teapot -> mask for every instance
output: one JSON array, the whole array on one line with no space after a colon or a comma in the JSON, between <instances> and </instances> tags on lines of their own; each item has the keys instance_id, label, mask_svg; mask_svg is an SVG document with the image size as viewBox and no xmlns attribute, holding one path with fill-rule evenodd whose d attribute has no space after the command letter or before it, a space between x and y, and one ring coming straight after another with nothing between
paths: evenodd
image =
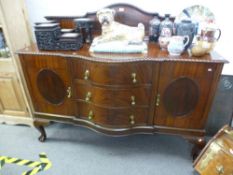
<instances>
[{"instance_id":1,"label":"teapot","mask_svg":"<svg viewBox=\"0 0 233 175\"><path fill-rule=\"evenodd\" d=\"M187 35L185 36L172 36L170 39L170 41L168 45L168 50L170 55L174 56L178 56L183 52L185 48L189 43L189 36Z\"/></svg>"}]
</instances>

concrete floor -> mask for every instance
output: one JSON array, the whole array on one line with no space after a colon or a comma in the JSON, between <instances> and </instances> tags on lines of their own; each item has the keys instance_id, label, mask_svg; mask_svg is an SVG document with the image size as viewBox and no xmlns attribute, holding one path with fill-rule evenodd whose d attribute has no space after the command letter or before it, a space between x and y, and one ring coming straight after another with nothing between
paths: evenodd
<instances>
[{"instance_id":1,"label":"concrete floor","mask_svg":"<svg viewBox=\"0 0 233 175\"><path fill-rule=\"evenodd\" d=\"M190 144L180 137L163 135L135 135L124 137L108 137L85 128L75 126L60 124L53 124L46 128L48 138L45 143L40 143L37 139L39 133L33 128L25 126L18 126L0 125L0 156L7 156L33 160L39 160L38 153L45 152L54 165L48 171L42 172L39 174L54 175L118 175L122 174L131 175L185 175L196 174L193 169L190 153L192 144ZM29 169L25 167L20 167L16 165L10 165L6 164L1 171L0 169L0 174L5 175L19 175L24 171Z\"/></svg>"}]
</instances>

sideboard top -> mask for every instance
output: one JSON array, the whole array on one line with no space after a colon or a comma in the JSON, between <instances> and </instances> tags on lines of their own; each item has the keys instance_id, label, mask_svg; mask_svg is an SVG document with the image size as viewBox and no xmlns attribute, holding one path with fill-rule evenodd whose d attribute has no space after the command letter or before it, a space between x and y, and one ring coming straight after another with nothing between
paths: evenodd
<instances>
[{"instance_id":1,"label":"sideboard top","mask_svg":"<svg viewBox=\"0 0 233 175\"><path fill-rule=\"evenodd\" d=\"M221 63L228 63L228 61L224 58L214 51L201 57L195 57L191 56L188 52L183 53L181 56L170 56L168 52L167 51L163 51L160 49L158 44L153 43L149 43L148 46L148 53L142 54L127 54L105 53L90 53L89 50L90 45L85 44L80 50L76 51L40 51L37 46L36 44L18 51L17 54L23 54L42 55L59 56L63 57L76 58L82 59L99 62L125 62L146 61L168 61L189 62L200 62Z\"/></svg>"},{"instance_id":2,"label":"sideboard top","mask_svg":"<svg viewBox=\"0 0 233 175\"><path fill-rule=\"evenodd\" d=\"M148 53L144 54L132 54L100 53L90 53L89 50L90 45L85 44L80 50L76 51L40 51L35 44L31 46L21 50L16 53L21 54L46 55L63 56L61 57L77 58L89 60L99 62L124 62L147 61L171 61L194 62L202 62L225 63L229 62L221 56L215 52L206 55L201 57L192 57L187 51L180 56L170 56L167 51L163 51L160 49L158 44L154 43L148 43ZM154 17L155 13L147 12L136 7L132 5L121 3L117 4L114 4L106 7L114 9L117 12L115 16L115 20L121 23L132 26L136 26L140 22L144 24L147 32L148 31L149 21ZM94 20L93 34L94 36L99 34L101 30L101 27L96 17L96 11L90 12L81 17L90 18ZM51 20L65 19L67 18L73 20L79 16L47 16L46 19ZM161 20L164 17L160 16ZM65 28L70 28L66 26ZM134 17L137 16L137 18Z\"/></svg>"}]
</instances>

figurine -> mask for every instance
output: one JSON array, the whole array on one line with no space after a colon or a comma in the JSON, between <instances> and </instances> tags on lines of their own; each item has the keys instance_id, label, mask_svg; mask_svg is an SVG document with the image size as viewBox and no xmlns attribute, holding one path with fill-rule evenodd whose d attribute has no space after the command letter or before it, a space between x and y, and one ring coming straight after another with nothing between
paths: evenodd
<instances>
[{"instance_id":1,"label":"figurine","mask_svg":"<svg viewBox=\"0 0 233 175\"><path fill-rule=\"evenodd\" d=\"M97 12L97 17L102 27L102 34L99 36L95 37L90 48L91 53L92 52L119 52L123 53L146 52L147 50L147 46L143 41L145 34L145 28L143 24L139 23L137 27L133 27L122 24L118 22L114 21L115 10L111 9L103 9Z\"/></svg>"}]
</instances>

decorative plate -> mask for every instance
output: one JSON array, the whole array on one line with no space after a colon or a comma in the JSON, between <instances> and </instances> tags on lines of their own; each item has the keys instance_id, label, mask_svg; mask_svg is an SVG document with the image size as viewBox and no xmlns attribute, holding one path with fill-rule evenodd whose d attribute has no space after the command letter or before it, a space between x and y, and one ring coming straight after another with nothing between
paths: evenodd
<instances>
[{"instance_id":1,"label":"decorative plate","mask_svg":"<svg viewBox=\"0 0 233 175\"><path fill-rule=\"evenodd\" d=\"M215 23L215 17L214 15L208 8L201 5L195 5L184 9L181 13L181 14L178 15L175 20L175 23L179 23L182 20L190 20L194 23L201 25L202 24L211 24Z\"/></svg>"}]
</instances>

